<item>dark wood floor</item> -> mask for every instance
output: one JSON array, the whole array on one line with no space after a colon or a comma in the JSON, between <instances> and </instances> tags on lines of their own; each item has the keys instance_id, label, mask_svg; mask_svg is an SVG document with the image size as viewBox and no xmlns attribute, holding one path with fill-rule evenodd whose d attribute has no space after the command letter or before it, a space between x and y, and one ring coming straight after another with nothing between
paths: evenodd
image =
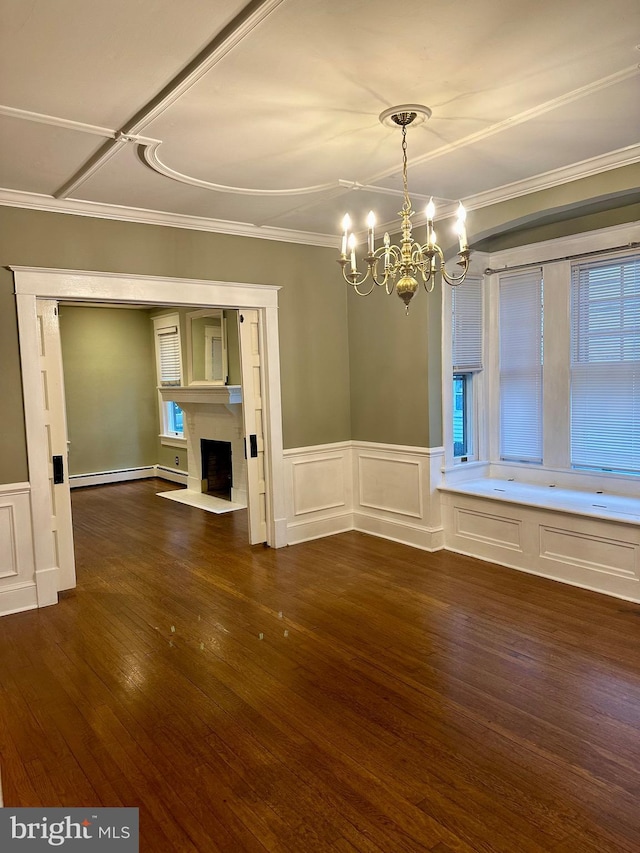
<instances>
[{"instance_id":1,"label":"dark wood floor","mask_svg":"<svg viewBox=\"0 0 640 853\"><path fill-rule=\"evenodd\" d=\"M445 552L431 554L353 532L276 551L247 545L245 512L217 516L156 497L168 484L154 480L73 491L73 504L79 585L55 607L0 619L0 762L7 806L139 806L143 852L364 851L368 853L502 851L513 853L638 853L640 846L640 607Z\"/></svg>"}]
</instances>

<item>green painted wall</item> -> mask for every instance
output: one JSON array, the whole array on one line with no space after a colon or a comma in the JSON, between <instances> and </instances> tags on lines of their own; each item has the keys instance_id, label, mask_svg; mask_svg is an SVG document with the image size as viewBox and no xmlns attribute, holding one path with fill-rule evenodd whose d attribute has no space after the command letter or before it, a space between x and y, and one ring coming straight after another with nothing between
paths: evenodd
<instances>
[{"instance_id":1,"label":"green painted wall","mask_svg":"<svg viewBox=\"0 0 640 853\"><path fill-rule=\"evenodd\" d=\"M398 297L377 292L364 300L354 295L338 274L335 250L186 230L0 207L0 385L3 437L0 447L0 484L28 480L13 281L6 264L275 284L282 286L279 297L284 446L290 448L353 439L432 447L441 445L440 310L439 295L421 292L414 299L408 317ZM533 242L638 219L638 203L629 203L640 186L640 164L635 164L471 212L468 221L469 236L484 249ZM171 462L178 451L164 448Z\"/></svg>"},{"instance_id":2,"label":"green painted wall","mask_svg":"<svg viewBox=\"0 0 640 853\"><path fill-rule=\"evenodd\" d=\"M70 443L69 468L71 474L90 473L157 464L158 413L153 340L150 330L151 323L148 310L129 309L69 307L62 305L60 309L60 322L68 429Z\"/></svg>"},{"instance_id":3,"label":"green painted wall","mask_svg":"<svg viewBox=\"0 0 640 853\"><path fill-rule=\"evenodd\" d=\"M442 443L441 353L441 300L438 292L427 294L422 287L413 299L407 316L397 295L387 296L382 288L365 298L358 297L349 288L348 307L352 439L415 446L438 447ZM486 251L521 245L635 221L640 217L639 205L630 203L640 189L640 164L634 164L470 212L467 223L471 243ZM454 261L450 260L447 267L455 270ZM417 227L415 236L419 239L421 231Z\"/></svg>"},{"instance_id":4,"label":"green painted wall","mask_svg":"<svg viewBox=\"0 0 640 853\"><path fill-rule=\"evenodd\" d=\"M439 349L439 323L430 328L431 313L439 308L439 299L435 297L436 304L429 302L435 294L417 293L412 302L407 316L403 302L394 294L387 296L382 290L363 298L349 291L349 333L351 377L352 437L356 440L429 447L430 433L430 402L428 390L429 334L436 334Z\"/></svg>"},{"instance_id":5,"label":"green painted wall","mask_svg":"<svg viewBox=\"0 0 640 853\"><path fill-rule=\"evenodd\" d=\"M351 437L346 298L345 285L336 274L334 250L180 229L0 207L0 385L3 439L0 443L0 484L28 481L13 276L6 265L36 266L280 285L279 302L283 427L285 448L347 440Z\"/></svg>"}]
</instances>

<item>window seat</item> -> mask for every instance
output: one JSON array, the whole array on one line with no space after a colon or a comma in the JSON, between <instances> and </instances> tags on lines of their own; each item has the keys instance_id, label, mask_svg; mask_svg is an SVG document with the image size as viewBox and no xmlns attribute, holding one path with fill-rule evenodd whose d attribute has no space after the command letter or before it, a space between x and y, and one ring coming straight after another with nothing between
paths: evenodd
<instances>
[{"instance_id":1,"label":"window seat","mask_svg":"<svg viewBox=\"0 0 640 853\"><path fill-rule=\"evenodd\" d=\"M567 487L567 482L557 486L491 477L484 477L440 485L440 493L445 548L450 550L563 582L640 603L640 496L628 493L624 495ZM622 487L627 490L632 487L626 482Z\"/></svg>"},{"instance_id":2,"label":"window seat","mask_svg":"<svg viewBox=\"0 0 640 853\"><path fill-rule=\"evenodd\" d=\"M440 485L440 491L504 501L526 506L571 513L606 520L640 525L640 495L636 497L616 495L605 491L601 493L597 492L495 478L479 478L460 483Z\"/></svg>"}]
</instances>

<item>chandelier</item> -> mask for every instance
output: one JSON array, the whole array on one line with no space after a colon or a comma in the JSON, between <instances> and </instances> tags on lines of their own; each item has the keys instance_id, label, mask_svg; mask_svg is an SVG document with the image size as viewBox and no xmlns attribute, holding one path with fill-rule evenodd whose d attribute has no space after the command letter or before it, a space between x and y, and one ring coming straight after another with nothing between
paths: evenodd
<instances>
[{"instance_id":1,"label":"chandelier","mask_svg":"<svg viewBox=\"0 0 640 853\"><path fill-rule=\"evenodd\" d=\"M434 291L437 274L451 286L457 286L464 281L469 267L470 250L468 246L465 223L466 212L461 202L458 208L455 229L459 241L458 264L463 270L457 275L446 271L443 249L438 245L434 227L435 207L432 197L426 207L426 241L423 245L413 240L411 218L414 214L408 192L406 128L414 122L418 124L431 116L431 111L428 107L417 105L403 105L384 111L380 116L380 121L387 126L399 126L402 131L402 157L403 199L400 228L402 238L399 246L391 245L388 232L384 234L383 245L375 249L375 214L370 210L367 219L367 253L364 258L366 265L366 272L359 271L356 255L356 236L351 230L351 218L347 213L342 221L343 233L339 262L346 282L352 286L359 296L368 296L376 286L383 287L389 295L395 290L404 303L408 312L410 302L419 287L418 278L421 278L426 292ZM360 288L368 282L367 289Z\"/></svg>"}]
</instances>

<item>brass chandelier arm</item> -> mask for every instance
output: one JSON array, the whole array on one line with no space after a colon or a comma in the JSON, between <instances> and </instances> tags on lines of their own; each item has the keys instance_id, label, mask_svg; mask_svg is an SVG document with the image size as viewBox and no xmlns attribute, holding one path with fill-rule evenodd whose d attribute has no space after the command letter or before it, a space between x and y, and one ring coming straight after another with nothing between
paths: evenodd
<instances>
[{"instance_id":1,"label":"brass chandelier arm","mask_svg":"<svg viewBox=\"0 0 640 853\"><path fill-rule=\"evenodd\" d=\"M470 250L466 250L459 253L460 259L457 264L463 268L459 275L447 272L443 263L441 268L441 272L444 279L451 287L456 287L463 283L466 277L469 268L470 260Z\"/></svg>"},{"instance_id":2,"label":"brass chandelier arm","mask_svg":"<svg viewBox=\"0 0 640 853\"><path fill-rule=\"evenodd\" d=\"M352 267L348 270L350 261L344 256L337 260L341 267L344 280L353 287L356 293L361 296L368 295L377 287L385 287L388 296L393 292L396 274L401 262L401 254L395 246L382 246L364 258L367 264L367 272L363 275ZM385 259L382 276L377 275L379 263L384 255ZM365 292L358 289L371 277L371 286Z\"/></svg>"}]
</instances>

